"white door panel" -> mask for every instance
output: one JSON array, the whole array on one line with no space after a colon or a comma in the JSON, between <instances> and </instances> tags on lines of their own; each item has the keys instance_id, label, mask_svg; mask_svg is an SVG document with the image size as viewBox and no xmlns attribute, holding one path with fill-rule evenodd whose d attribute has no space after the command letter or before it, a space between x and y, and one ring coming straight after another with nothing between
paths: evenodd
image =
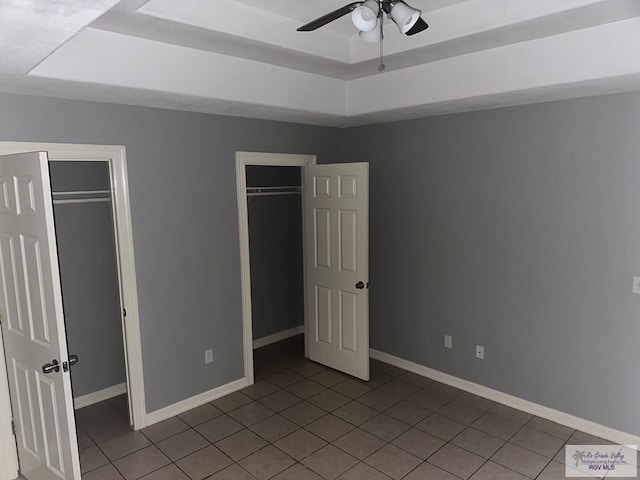
<instances>
[{"instance_id":1,"label":"white door panel","mask_svg":"<svg viewBox=\"0 0 640 480\"><path fill-rule=\"evenodd\" d=\"M80 479L80 473L68 360L50 185L47 154L37 152L0 157L0 278L2 285L0 293L0 311L7 369L21 474L30 480ZM42 366L56 362L58 371L44 372Z\"/></svg>"},{"instance_id":2,"label":"white door panel","mask_svg":"<svg viewBox=\"0 0 640 480\"><path fill-rule=\"evenodd\" d=\"M369 380L368 262L368 163L352 163L350 164L304 166L305 270L306 305L306 318L309 357L313 360L362 379Z\"/></svg>"}]
</instances>

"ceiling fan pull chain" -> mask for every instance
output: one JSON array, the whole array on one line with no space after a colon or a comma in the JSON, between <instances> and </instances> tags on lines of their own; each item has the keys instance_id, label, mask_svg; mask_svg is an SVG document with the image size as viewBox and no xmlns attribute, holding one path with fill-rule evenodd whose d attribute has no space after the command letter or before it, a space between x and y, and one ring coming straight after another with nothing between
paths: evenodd
<instances>
[{"instance_id":1,"label":"ceiling fan pull chain","mask_svg":"<svg viewBox=\"0 0 640 480\"><path fill-rule=\"evenodd\" d=\"M386 67L384 63L383 64L384 58L384 53L383 46L384 38L383 31L384 15L382 15L382 8L380 11L380 61L378 69L379 73L380 72L384 71Z\"/></svg>"}]
</instances>

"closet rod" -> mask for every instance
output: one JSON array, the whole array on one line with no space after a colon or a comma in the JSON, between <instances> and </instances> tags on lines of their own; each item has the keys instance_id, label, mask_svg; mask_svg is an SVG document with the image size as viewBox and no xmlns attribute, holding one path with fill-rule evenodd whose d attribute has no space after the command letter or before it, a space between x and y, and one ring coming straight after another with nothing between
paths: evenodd
<instances>
[{"instance_id":1,"label":"closet rod","mask_svg":"<svg viewBox=\"0 0 640 480\"><path fill-rule=\"evenodd\" d=\"M301 194L301 186L281 186L277 187L247 187L247 197L260 196L288 195Z\"/></svg>"},{"instance_id":2,"label":"closet rod","mask_svg":"<svg viewBox=\"0 0 640 480\"><path fill-rule=\"evenodd\" d=\"M62 204L73 204L94 203L109 202L112 200L109 198L93 198L75 199L53 199L53 205Z\"/></svg>"},{"instance_id":3,"label":"closet rod","mask_svg":"<svg viewBox=\"0 0 640 480\"><path fill-rule=\"evenodd\" d=\"M300 192L262 192L260 193L248 193L247 196L249 197L268 196L272 196L293 195L300 195Z\"/></svg>"}]
</instances>

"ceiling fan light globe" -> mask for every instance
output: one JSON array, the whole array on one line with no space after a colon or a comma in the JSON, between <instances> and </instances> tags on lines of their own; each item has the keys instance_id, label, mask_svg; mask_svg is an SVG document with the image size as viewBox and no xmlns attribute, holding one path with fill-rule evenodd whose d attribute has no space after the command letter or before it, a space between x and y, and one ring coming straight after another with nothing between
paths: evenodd
<instances>
[{"instance_id":1,"label":"ceiling fan light globe","mask_svg":"<svg viewBox=\"0 0 640 480\"><path fill-rule=\"evenodd\" d=\"M397 1L393 6L390 13L393 20L404 35L408 31L413 27L420 17L421 11L413 8L401 1Z\"/></svg>"},{"instance_id":2,"label":"ceiling fan light globe","mask_svg":"<svg viewBox=\"0 0 640 480\"><path fill-rule=\"evenodd\" d=\"M360 38L365 41L371 43L379 43L382 39L382 32L380 26L380 19L377 20L375 27L370 31L360 31L359 34Z\"/></svg>"},{"instance_id":3,"label":"ceiling fan light globe","mask_svg":"<svg viewBox=\"0 0 640 480\"><path fill-rule=\"evenodd\" d=\"M358 7L352 12L351 17L354 26L363 32L369 32L375 29L380 6L376 0L368 0Z\"/></svg>"}]
</instances>

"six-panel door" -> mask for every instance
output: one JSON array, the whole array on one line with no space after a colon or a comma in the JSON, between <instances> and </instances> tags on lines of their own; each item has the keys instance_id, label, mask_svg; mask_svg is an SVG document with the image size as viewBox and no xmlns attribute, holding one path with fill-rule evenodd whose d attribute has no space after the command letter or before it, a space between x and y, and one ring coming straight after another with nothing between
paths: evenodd
<instances>
[{"instance_id":1,"label":"six-panel door","mask_svg":"<svg viewBox=\"0 0 640 480\"><path fill-rule=\"evenodd\" d=\"M310 359L365 380L369 380L368 265L368 163L351 163L347 164L315 165L304 167L305 274L306 318L308 349Z\"/></svg>"},{"instance_id":2,"label":"six-panel door","mask_svg":"<svg viewBox=\"0 0 640 480\"><path fill-rule=\"evenodd\" d=\"M2 331L19 460L22 475L30 480L80 479L80 473L70 379L69 373L64 371L63 364L68 361L50 186L47 154L42 152L4 156L0 157L0 302ZM43 365L58 363L49 374L43 371Z\"/></svg>"}]
</instances>

